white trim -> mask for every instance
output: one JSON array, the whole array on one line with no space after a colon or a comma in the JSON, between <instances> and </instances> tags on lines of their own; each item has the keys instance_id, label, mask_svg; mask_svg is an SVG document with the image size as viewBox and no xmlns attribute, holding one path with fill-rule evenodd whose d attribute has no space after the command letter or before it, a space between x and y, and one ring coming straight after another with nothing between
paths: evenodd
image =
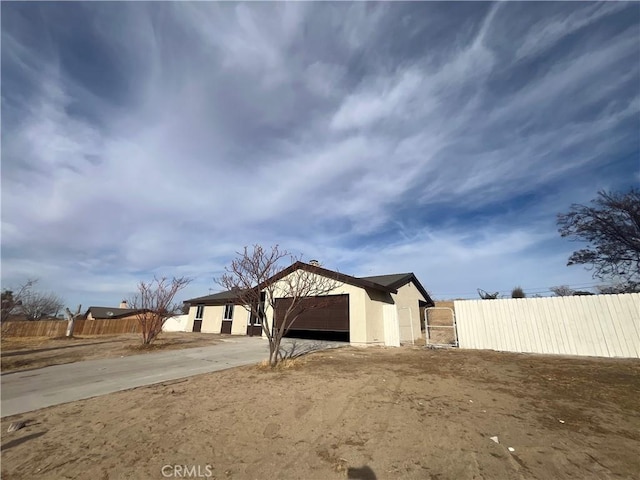
<instances>
[{"instance_id":1,"label":"white trim","mask_svg":"<svg viewBox=\"0 0 640 480\"><path fill-rule=\"evenodd\" d=\"M224 305L223 317L222 320L225 321L233 321L234 308L234 304L233 303L229 303ZM227 309L229 306L231 311L230 313L230 317L227 317Z\"/></svg>"}]
</instances>

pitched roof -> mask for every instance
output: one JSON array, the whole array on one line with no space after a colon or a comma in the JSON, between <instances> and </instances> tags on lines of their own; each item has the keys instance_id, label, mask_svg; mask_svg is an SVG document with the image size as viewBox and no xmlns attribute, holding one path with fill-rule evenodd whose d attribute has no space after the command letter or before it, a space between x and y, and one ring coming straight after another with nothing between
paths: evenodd
<instances>
[{"instance_id":1,"label":"pitched roof","mask_svg":"<svg viewBox=\"0 0 640 480\"><path fill-rule=\"evenodd\" d=\"M395 288L376 283L363 278L358 278L320 267L321 266L312 265L299 261L298 261L290 266L273 276L270 280L279 280L299 269L305 270L316 274L334 279L340 282L360 287L373 289L387 293L398 293Z\"/></svg>"},{"instance_id":2,"label":"pitched roof","mask_svg":"<svg viewBox=\"0 0 640 480\"><path fill-rule=\"evenodd\" d=\"M415 286L425 299L426 303L432 306L436 304L421 284L413 272L408 273L394 274L375 276L363 277L363 278L373 282L393 288L398 288L410 282L413 282Z\"/></svg>"},{"instance_id":3,"label":"pitched roof","mask_svg":"<svg viewBox=\"0 0 640 480\"><path fill-rule=\"evenodd\" d=\"M393 274L373 276L361 277L362 278L381 285L387 286L391 286L398 282L402 282L407 276L411 276L413 273L401 273L399 274Z\"/></svg>"},{"instance_id":4,"label":"pitched roof","mask_svg":"<svg viewBox=\"0 0 640 480\"><path fill-rule=\"evenodd\" d=\"M270 281L276 281L299 269L301 269L334 279L340 282L364 288L372 289L388 293L397 293L398 288L412 281L423 296L428 304L434 304L432 299L413 273L405 273L363 277L358 278L320 267L298 261L271 277ZM237 299L237 294L232 291L227 291L201 297L185 300L184 303L194 304L197 303L211 305L220 305L233 302Z\"/></svg>"},{"instance_id":5,"label":"pitched roof","mask_svg":"<svg viewBox=\"0 0 640 480\"><path fill-rule=\"evenodd\" d=\"M91 312L93 319L111 319L134 315L142 310L127 308L128 309L107 307L102 307L90 306L85 315L85 319Z\"/></svg>"},{"instance_id":6,"label":"pitched roof","mask_svg":"<svg viewBox=\"0 0 640 480\"><path fill-rule=\"evenodd\" d=\"M214 305L215 304L224 304L233 302L237 296L237 292L231 291L225 291L218 293L186 300L182 303L198 303Z\"/></svg>"}]
</instances>

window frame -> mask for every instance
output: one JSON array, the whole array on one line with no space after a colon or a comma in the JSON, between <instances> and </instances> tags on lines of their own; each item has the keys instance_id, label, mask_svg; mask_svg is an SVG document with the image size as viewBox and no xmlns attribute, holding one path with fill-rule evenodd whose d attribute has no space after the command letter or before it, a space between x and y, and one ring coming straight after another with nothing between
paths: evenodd
<instances>
[{"instance_id":1,"label":"window frame","mask_svg":"<svg viewBox=\"0 0 640 480\"><path fill-rule=\"evenodd\" d=\"M229 304L225 304L224 308L223 317L223 321L233 321L234 305L233 303L227 303ZM226 315L229 314L229 316Z\"/></svg>"},{"instance_id":2,"label":"window frame","mask_svg":"<svg viewBox=\"0 0 640 480\"><path fill-rule=\"evenodd\" d=\"M204 305L202 304L198 304L200 305L196 305L196 310L194 319L197 320L201 320L203 319L204 309Z\"/></svg>"}]
</instances>

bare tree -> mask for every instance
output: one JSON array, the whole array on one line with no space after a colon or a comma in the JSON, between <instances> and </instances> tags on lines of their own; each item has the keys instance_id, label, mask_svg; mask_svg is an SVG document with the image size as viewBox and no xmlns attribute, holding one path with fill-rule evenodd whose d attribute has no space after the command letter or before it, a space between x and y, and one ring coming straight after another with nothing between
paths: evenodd
<instances>
[{"instance_id":1,"label":"bare tree","mask_svg":"<svg viewBox=\"0 0 640 480\"><path fill-rule=\"evenodd\" d=\"M550 291L554 293L555 296L572 296L575 294L575 290L565 285L562 285L558 286L550 287Z\"/></svg>"},{"instance_id":2,"label":"bare tree","mask_svg":"<svg viewBox=\"0 0 640 480\"><path fill-rule=\"evenodd\" d=\"M1 294L1 306L0 319L3 321L7 320L12 316L18 313L24 297L26 295L30 292L33 286L37 283L37 279L30 279L20 286L16 291L7 289L3 290Z\"/></svg>"},{"instance_id":3,"label":"bare tree","mask_svg":"<svg viewBox=\"0 0 640 480\"><path fill-rule=\"evenodd\" d=\"M573 252L569 258L568 265L579 264L587 265L592 271L595 278L619 280L616 290L633 291L640 291L640 189L632 188L628 193L611 193L600 191L597 198L592 201L590 206L572 204L569 213L558 215L557 222L561 236L572 240L586 242L588 247Z\"/></svg>"},{"instance_id":4,"label":"bare tree","mask_svg":"<svg viewBox=\"0 0 640 480\"><path fill-rule=\"evenodd\" d=\"M136 310L136 317L140 325L142 333L142 343L145 345L151 344L158 336L162 332L162 328L165 322L171 317L181 313L182 309L181 304L174 303L174 298L178 292L186 287L192 280L185 277L173 277L170 281L167 277L155 278L148 282L140 281L137 287L138 292L128 302L131 308Z\"/></svg>"},{"instance_id":5,"label":"bare tree","mask_svg":"<svg viewBox=\"0 0 640 480\"><path fill-rule=\"evenodd\" d=\"M62 298L54 293L50 292L35 292L29 288L21 294L20 301L19 312L28 320L40 320L49 317L56 317L60 311L64 308L64 302Z\"/></svg>"},{"instance_id":6,"label":"bare tree","mask_svg":"<svg viewBox=\"0 0 640 480\"><path fill-rule=\"evenodd\" d=\"M288 257L293 265L301 260L275 245L269 251L258 245L254 245L252 250L245 246L243 253L237 252L237 256L225 270L224 274L215 281L227 290L235 293L235 303L241 305L257 318L261 320L262 329L269 342L269 363L273 368L282 358L280 347L282 339L302 313L308 310L324 306L322 301L310 303L304 301L308 297L316 297L326 295L340 286L340 282L331 275L327 276L327 271L316 265L305 265L305 269L296 269L282 276L284 268L279 263ZM276 302L277 298L288 298L287 307L280 310L280 317L276 318ZM272 321L267 315L267 308L272 314Z\"/></svg>"}]
</instances>

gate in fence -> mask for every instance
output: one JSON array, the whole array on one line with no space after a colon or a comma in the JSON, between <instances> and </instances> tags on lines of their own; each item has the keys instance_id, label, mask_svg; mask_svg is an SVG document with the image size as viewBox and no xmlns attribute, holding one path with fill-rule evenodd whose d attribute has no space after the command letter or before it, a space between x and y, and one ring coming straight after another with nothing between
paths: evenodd
<instances>
[{"instance_id":1,"label":"gate in fence","mask_svg":"<svg viewBox=\"0 0 640 480\"><path fill-rule=\"evenodd\" d=\"M436 347L458 347L458 340L455 313L453 309L449 307L429 307L425 309L425 315L426 345Z\"/></svg>"}]
</instances>

